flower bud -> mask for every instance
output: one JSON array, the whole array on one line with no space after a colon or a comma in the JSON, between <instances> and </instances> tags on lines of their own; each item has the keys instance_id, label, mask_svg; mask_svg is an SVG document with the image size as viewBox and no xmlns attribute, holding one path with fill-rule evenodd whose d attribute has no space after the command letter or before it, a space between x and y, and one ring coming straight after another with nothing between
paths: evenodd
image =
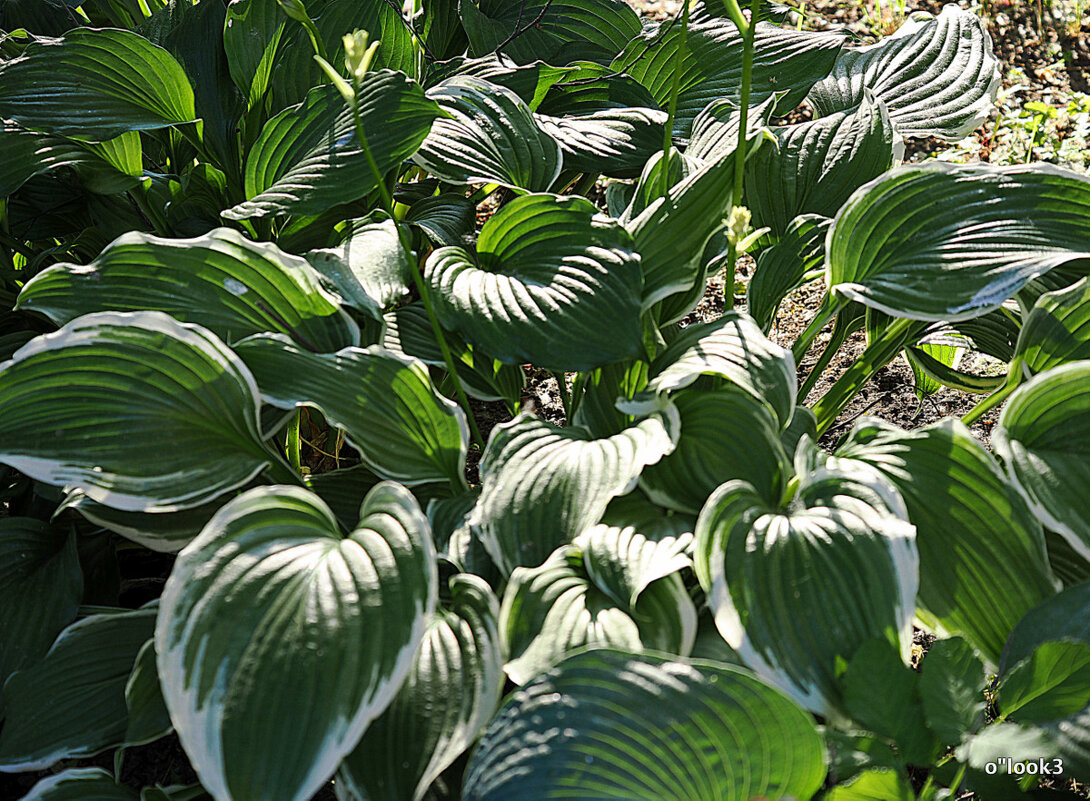
<instances>
[{"instance_id":1,"label":"flower bud","mask_svg":"<svg viewBox=\"0 0 1090 801\"><path fill-rule=\"evenodd\" d=\"M310 19L303 0L277 0L282 11L290 18L298 22L309 22Z\"/></svg>"},{"instance_id":2,"label":"flower bud","mask_svg":"<svg viewBox=\"0 0 1090 801\"><path fill-rule=\"evenodd\" d=\"M369 38L368 32L364 30L357 30L352 33L343 37L343 41L345 52L345 63L350 76L359 81L367 71L380 42L376 41L368 46Z\"/></svg>"},{"instance_id":3,"label":"flower bud","mask_svg":"<svg viewBox=\"0 0 1090 801\"><path fill-rule=\"evenodd\" d=\"M747 207L741 206L734 206L731 211L726 221L726 234L730 242L736 245L743 240L751 222L752 216L750 211Z\"/></svg>"}]
</instances>

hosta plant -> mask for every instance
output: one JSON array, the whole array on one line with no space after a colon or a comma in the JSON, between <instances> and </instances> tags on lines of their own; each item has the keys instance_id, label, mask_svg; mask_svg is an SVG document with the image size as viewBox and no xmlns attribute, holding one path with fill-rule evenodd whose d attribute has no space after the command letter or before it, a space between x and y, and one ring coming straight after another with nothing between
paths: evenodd
<instances>
[{"instance_id":1,"label":"hosta plant","mask_svg":"<svg viewBox=\"0 0 1090 801\"><path fill-rule=\"evenodd\" d=\"M897 799L1073 797L1064 782L1090 779L1090 365L1090 181L1054 166L902 164L906 139L960 139L986 117L998 84L997 62L982 21L956 5L911 17L897 33L869 46L784 24L784 6L700 0L653 24L620 0L11 0L0 5L0 493L0 773L33 775L27 799L301 801L334 793L343 801ZM864 384L903 353L925 393L944 386L983 397L967 416L916 430L842 415ZM198 782L135 787L120 778L132 747L165 748L175 734ZM789 292L813 282L823 297L808 327L787 347L769 338ZM845 372L828 377L833 358L860 329L868 344ZM722 314L694 313L718 272L728 288ZM736 306L735 265L748 252L756 267ZM960 368L969 351L1002 366L991 376ZM986 443L967 426L1003 404ZM527 381L559 398L551 408L531 403ZM912 650L916 628L937 637L924 656Z\"/></svg>"}]
</instances>

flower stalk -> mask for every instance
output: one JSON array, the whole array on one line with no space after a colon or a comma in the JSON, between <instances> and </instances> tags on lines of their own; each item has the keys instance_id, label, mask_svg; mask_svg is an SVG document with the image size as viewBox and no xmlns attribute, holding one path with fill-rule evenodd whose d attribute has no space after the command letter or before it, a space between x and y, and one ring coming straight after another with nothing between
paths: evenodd
<instances>
[{"instance_id":1,"label":"flower stalk","mask_svg":"<svg viewBox=\"0 0 1090 801\"><path fill-rule=\"evenodd\" d=\"M394 223L403 252L414 267L412 277L426 311L432 329L468 424L474 442L483 449L484 443L461 381L457 373L455 361L435 313L428 286L422 275L420 266L413 252L407 229L397 220L393 198L368 143L362 119L358 95L362 80L369 68L380 42L368 43L369 36L366 31L357 31L344 37L346 67L351 79L350 85L322 56L316 54L315 59L344 97L352 113L358 142L377 188L383 209Z\"/></svg>"}]
</instances>

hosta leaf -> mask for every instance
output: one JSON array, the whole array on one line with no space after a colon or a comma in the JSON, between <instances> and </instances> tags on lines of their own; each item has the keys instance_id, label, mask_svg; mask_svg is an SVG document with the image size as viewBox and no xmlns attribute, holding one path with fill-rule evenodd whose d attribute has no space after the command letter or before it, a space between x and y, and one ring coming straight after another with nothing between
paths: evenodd
<instances>
[{"instance_id":1,"label":"hosta leaf","mask_svg":"<svg viewBox=\"0 0 1090 801\"><path fill-rule=\"evenodd\" d=\"M957 751L958 758L973 768L983 770L990 761L999 764L999 759L1011 760L1002 764L1007 765L1025 760L1049 759L1055 755L1055 746L1045 732L1039 729L1008 722L1001 722L986 727Z\"/></svg>"},{"instance_id":2,"label":"hosta leaf","mask_svg":"<svg viewBox=\"0 0 1090 801\"><path fill-rule=\"evenodd\" d=\"M436 600L436 559L426 519L407 489L385 482L367 494L356 529L344 537L330 509L316 496L301 488L282 486L253 489L225 506L178 559L163 591L155 641L163 692L174 726L201 780L217 801L245 798L309 799L331 776L343 757L352 750L369 723L388 706L409 670Z\"/></svg>"},{"instance_id":3,"label":"hosta leaf","mask_svg":"<svg viewBox=\"0 0 1090 801\"><path fill-rule=\"evenodd\" d=\"M73 10L74 0L8 0L0 11L0 29L13 33L20 28L39 36L59 36L79 24L79 19Z\"/></svg>"},{"instance_id":4,"label":"hosta leaf","mask_svg":"<svg viewBox=\"0 0 1090 801\"><path fill-rule=\"evenodd\" d=\"M279 458L264 446L258 427L258 389L248 368L215 335L200 327L179 323L161 312L103 313L81 316L58 331L32 340L0 367L0 402L5 412L0 423L0 460L45 483L78 486L91 499L120 510L168 512L198 506L246 483ZM171 443L169 448L149 448L149 443Z\"/></svg>"},{"instance_id":5,"label":"hosta leaf","mask_svg":"<svg viewBox=\"0 0 1090 801\"><path fill-rule=\"evenodd\" d=\"M788 293L804 283L808 273L821 268L824 264L826 235L832 221L816 215L803 215L791 221L778 243L765 249L758 255L756 268L746 291L747 310L764 332L770 331L781 303Z\"/></svg>"},{"instance_id":6,"label":"hosta leaf","mask_svg":"<svg viewBox=\"0 0 1090 801\"><path fill-rule=\"evenodd\" d=\"M1047 599L1026 614L1015 627L1005 647L1000 665L1001 677L1008 677L1015 668L1024 665L1023 670L1032 669L1029 663L1043 644L1059 645L1090 644L1090 582L1081 582ZM1045 740L1064 762L1065 774L1082 778L1090 774L1090 711L1085 708L1055 719L1043 721L1030 730ZM1036 661L1044 666L1048 651L1038 655ZM1064 648L1053 652L1053 657L1064 654ZM1078 690L1078 684L1073 680L1069 687ZM1041 703L1049 701L1047 692ZM1016 711L1013 717L1020 718Z\"/></svg>"},{"instance_id":7,"label":"hosta leaf","mask_svg":"<svg viewBox=\"0 0 1090 801\"><path fill-rule=\"evenodd\" d=\"M12 123L0 122L0 197L10 196L33 176L64 167L74 167L85 185L90 191L111 194L135 187L142 172L140 139L137 133L128 133L108 142L94 145L28 130Z\"/></svg>"},{"instance_id":8,"label":"hosta leaf","mask_svg":"<svg viewBox=\"0 0 1090 801\"><path fill-rule=\"evenodd\" d=\"M107 529L152 550L160 552L177 552L196 536L203 527L226 501L226 497L219 497L207 503L177 511L153 513L118 510L91 500L81 490L71 490L58 508L56 514L66 509L72 509L97 526Z\"/></svg>"},{"instance_id":9,"label":"hosta leaf","mask_svg":"<svg viewBox=\"0 0 1090 801\"><path fill-rule=\"evenodd\" d=\"M362 198L376 187L375 179L357 137L353 115L336 89L329 84L311 90L301 104L289 107L268 122L247 157L245 173L246 201L222 213L224 217L234 220L280 214L317 215L336 205ZM402 74L385 70L366 74L356 94L365 135L380 175L384 175L417 151L440 112L437 104L425 97L422 88Z\"/></svg>"},{"instance_id":10,"label":"hosta leaf","mask_svg":"<svg viewBox=\"0 0 1090 801\"><path fill-rule=\"evenodd\" d=\"M265 403L288 410L300 405L312 405L320 409L330 423L345 429L348 440L359 452L365 464L380 477L414 485L447 480L459 488L463 487L468 431L463 410L437 392L423 363L399 356L379 346L346 348L334 354L315 354L303 350L279 335L254 336L236 346L237 352L253 372Z\"/></svg>"},{"instance_id":11,"label":"hosta leaf","mask_svg":"<svg viewBox=\"0 0 1090 801\"><path fill-rule=\"evenodd\" d=\"M239 92L230 79L230 66L222 43L227 21L227 8L224 2L191 4L174 2L170 4L138 26L138 31L152 42L164 48L179 61L191 82L195 99L195 112L202 122L198 129L204 148L216 163L233 172L237 170L240 161L239 136L240 120L246 109L245 97Z\"/></svg>"},{"instance_id":12,"label":"hosta leaf","mask_svg":"<svg viewBox=\"0 0 1090 801\"><path fill-rule=\"evenodd\" d=\"M383 309L395 305L408 295L415 265L401 245L396 221L373 215L348 222L342 243L334 247L310 251L305 257L316 270L326 276L345 300L358 310L380 318Z\"/></svg>"},{"instance_id":13,"label":"hosta leaf","mask_svg":"<svg viewBox=\"0 0 1090 801\"><path fill-rule=\"evenodd\" d=\"M1082 582L1047 598L1024 615L1011 632L1003 651L999 665L1001 673L1005 673L1032 654L1041 643L1067 640L1090 643L1090 617L1087 613L1090 608L1090 582Z\"/></svg>"},{"instance_id":14,"label":"hosta leaf","mask_svg":"<svg viewBox=\"0 0 1090 801\"><path fill-rule=\"evenodd\" d=\"M1080 556L1062 536L1050 530L1045 530L1045 536L1048 559L1054 574L1062 583L1064 587L1069 587L1090 579L1090 560Z\"/></svg>"},{"instance_id":15,"label":"hosta leaf","mask_svg":"<svg viewBox=\"0 0 1090 801\"><path fill-rule=\"evenodd\" d=\"M612 650L593 650L570 658L513 694L489 726L468 768L464 796L467 801L504 801L515 797L575 801L623 801L685 798L694 801L747 801L758 798L810 798L819 788L826 773L823 745L810 717L779 692L740 668L701 661L684 661Z\"/></svg>"},{"instance_id":16,"label":"hosta leaf","mask_svg":"<svg viewBox=\"0 0 1090 801\"><path fill-rule=\"evenodd\" d=\"M766 404L743 391L729 385L716 391L701 389L683 390L671 396L680 416L681 430L675 450L656 464L645 469L640 478L640 486L652 501L671 509L696 514L719 485L731 479L746 479L770 505L778 503L791 470L791 462L781 444L779 422Z\"/></svg>"},{"instance_id":17,"label":"hosta leaf","mask_svg":"<svg viewBox=\"0 0 1090 801\"><path fill-rule=\"evenodd\" d=\"M636 652L647 649L688 656L696 635L697 611L676 571L689 563L670 558L664 566L664 575L639 590L625 579L634 578L642 566L638 560L629 557L620 540L631 538L620 528L596 527L597 547L588 550L582 537L573 545L562 546L538 567L514 569L508 582L499 621L510 659L504 668L511 680L520 686L583 646L614 647Z\"/></svg>"},{"instance_id":18,"label":"hosta leaf","mask_svg":"<svg viewBox=\"0 0 1090 801\"><path fill-rule=\"evenodd\" d=\"M886 639L879 637L868 641L855 652L840 678L846 711L857 724L894 743L904 764L930 764L937 755L940 745L928 730L919 690L919 675L906 665Z\"/></svg>"},{"instance_id":19,"label":"hosta leaf","mask_svg":"<svg viewBox=\"0 0 1090 801\"><path fill-rule=\"evenodd\" d=\"M420 801L434 779L471 744L498 707L503 684L503 657L498 625L499 606L486 582L475 576L461 573L449 579L449 597L428 627L407 678L388 709L370 725L356 749L345 758L338 774L339 791L348 797L374 801Z\"/></svg>"},{"instance_id":20,"label":"hosta leaf","mask_svg":"<svg viewBox=\"0 0 1090 801\"><path fill-rule=\"evenodd\" d=\"M674 131L677 136L687 139L694 119L711 102L724 98L739 99L741 89L742 59L742 39L733 23L726 19L701 15L691 21L686 39ZM796 106L816 82L828 75L841 48L842 38L836 35L782 29L767 23L757 23L750 102L757 105L780 91L787 94L779 105L786 110ZM647 88L661 107L667 107L672 93L677 55L682 35L682 26L665 21L634 38L610 65L615 71L625 72Z\"/></svg>"},{"instance_id":21,"label":"hosta leaf","mask_svg":"<svg viewBox=\"0 0 1090 801\"><path fill-rule=\"evenodd\" d=\"M979 317L951 324L951 329L966 340L971 349L990 356L1002 362L1010 362L1015 354L1015 348L1022 326L1022 315L1016 313L1005 305L1000 308Z\"/></svg>"},{"instance_id":22,"label":"hosta leaf","mask_svg":"<svg viewBox=\"0 0 1090 801\"><path fill-rule=\"evenodd\" d=\"M1077 361L1048 370L1022 386L1008 399L992 436L993 445L1034 514L1047 527L1063 536L1080 556L1090 559L1090 517L1081 498L1090 474L1090 432L1086 429L1090 418L1090 361Z\"/></svg>"},{"instance_id":23,"label":"hosta leaf","mask_svg":"<svg viewBox=\"0 0 1090 801\"><path fill-rule=\"evenodd\" d=\"M154 628L155 610L147 609L94 615L67 627L41 662L11 675L0 693L6 721L0 732L0 772L41 770L63 759L90 755L122 743L126 731L128 714L125 699L125 686L140 649L151 636Z\"/></svg>"},{"instance_id":24,"label":"hosta leaf","mask_svg":"<svg viewBox=\"0 0 1090 801\"><path fill-rule=\"evenodd\" d=\"M482 58L455 58L445 62L434 64L428 74L428 88L455 77L471 76L509 89L525 102L531 110L537 110L544 100L549 89L564 77L575 72L577 68L552 66L539 60L523 65L517 65L508 58L490 53ZM459 0L442 0L456 5Z\"/></svg>"},{"instance_id":25,"label":"hosta leaf","mask_svg":"<svg viewBox=\"0 0 1090 801\"><path fill-rule=\"evenodd\" d=\"M458 0L422 0L420 7L423 19L416 17L417 30L423 34L424 44L438 58L448 58L463 53L467 45L467 38L458 13Z\"/></svg>"},{"instance_id":26,"label":"hosta leaf","mask_svg":"<svg viewBox=\"0 0 1090 801\"><path fill-rule=\"evenodd\" d=\"M286 24L290 22L275 0L232 0L228 6L223 36L223 44L232 80L247 99L250 107L259 103L267 91L278 49L284 34Z\"/></svg>"},{"instance_id":27,"label":"hosta leaf","mask_svg":"<svg viewBox=\"0 0 1090 801\"><path fill-rule=\"evenodd\" d=\"M576 427L559 428L525 413L494 429L480 464L482 495L469 520L497 565L507 573L518 566L539 566L556 548L572 541L580 532L600 519L610 499L632 489L642 469L673 450L678 426L676 411L669 407L610 437L595 440L586 430Z\"/></svg>"},{"instance_id":28,"label":"hosta leaf","mask_svg":"<svg viewBox=\"0 0 1090 801\"><path fill-rule=\"evenodd\" d=\"M863 771L848 781L831 789L824 797L827 801L913 801L916 797L911 782L898 770L886 768Z\"/></svg>"},{"instance_id":29,"label":"hosta leaf","mask_svg":"<svg viewBox=\"0 0 1090 801\"><path fill-rule=\"evenodd\" d=\"M724 379L764 403L774 412L781 429L792 419L798 390L792 353L770 341L748 316L740 312L729 311L716 321L687 326L672 344L657 357L651 368L651 378L647 386L647 393L669 393L690 386L702 376L712 376Z\"/></svg>"},{"instance_id":30,"label":"hosta leaf","mask_svg":"<svg viewBox=\"0 0 1090 801\"><path fill-rule=\"evenodd\" d=\"M535 111L554 116L576 116L611 109L629 109L634 108L655 109L659 104L646 88L629 76L615 72L606 65L588 61L580 61L566 69L560 80L549 87L549 91Z\"/></svg>"},{"instance_id":31,"label":"hosta leaf","mask_svg":"<svg viewBox=\"0 0 1090 801\"><path fill-rule=\"evenodd\" d=\"M784 509L768 504L747 481L728 481L708 499L696 523L696 572L707 594L720 634L748 665L810 710L822 715L844 707L836 671L865 643L879 637L907 661L917 582L917 561L913 527L905 521L903 501L874 469L840 465L831 460L829 466L801 476L797 498Z\"/></svg>"},{"instance_id":32,"label":"hosta leaf","mask_svg":"<svg viewBox=\"0 0 1090 801\"><path fill-rule=\"evenodd\" d=\"M425 198L414 203L405 216L404 221L421 229L435 247L450 246L459 246L466 247L475 243L476 233L476 206L459 193L443 193L439 195Z\"/></svg>"},{"instance_id":33,"label":"hosta leaf","mask_svg":"<svg viewBox=\"0 0 1090 801\"><path fill-rule=\"evenodd\" d=\"M559 143L563 154L563 165L565 169L586 173L597 173L616 178L631 178L639 175L648 159L656 152L661 152L666 113L657 109L641 108L615 108L574 116L558 117L536 114L535 118L542 129Z\"/></svg>"},{"instance_id":34,"label":"hosta leaf","mask_svg":"<svg viewBox=\"0 0 1090 801\"><path fill-rule=\"evenodd\" d=\"M920 679L920 695L928 726L946 745L956 745L983 725L986 704L983 689L986 684L986 673L983 665L969 644L960 637L937 640L928 651L923 663Z\"/></svg>"},{"instance_id":35,"label":"hosta leaf","mask_svg":"<svg viewBox=\"0 0 1090 801\"><path fill-rule=\"evenodd\" d=\"M624 195L623 210L617 215L619 220L626 225L639 216L663 196L663 180L671 188L699 172L706 166L702 161L671 147L669 160L665 159L661 150L651 156L643 167L638 180L630 184L612 182L608 185L615 190L616 195Z\"/></svg>"},{"instance_id":36,"label":"hosta leaf","mask_svg":"<svg viewBox=\"0 0 1090 801\"><path fill-rule=\"evenodd\" d=\"M140 801L140 795L130 788L117 783L112 774L101 768L70 768L60 773L41 779L22 800L25 801Z\"/></svg>"},{"instance_id":37,"label":"hosta leaf","mask_svg":"<svg viewBox=\"0 0 1090 801\"><path fill-rule=\"evenodd\" d=\"M75 617L83 595L83 579L77 554L75 533L55 529L34 518L9 517L0 520L0 686L14 671L31 666L45 655L56 637Z\"/></svg>"},{"instance_id":38,"label":"hosta leaf","mask_svg":"<svg viewBox=\"0 0 1090 801\"><path fill-rule=\"evenodd\" d=\"M863 460L879 468L895 485L905 500L911 522L916 526L920 565L919 611L927 623L964 636L990 663L995 664L1008 634L1025 612L1055 592L1057 586L1045 559L1043 534L1039 523L993 459L964 426L952 419L910 433L872 419L859 422L837 455Z\"/></svg>"},{"instance_id":39,"label":"hosta leaf","mask_svg":"<svg viewBox=\"0 0 1090 801\"><path fill-rule=\"evenodd\" d=\"M27 128L93 141L112 139L125 132L162 128L195 120L194 92L182 67L167 51L128 30L75 28L61 39L36 42L28 46L23 56L0 64L0 117L14 121Z\"/></svg>"},{"instance_id":40,"label":"hosta leaf","mask_svg":"<svg viewBox=\"0 0 1090 801\"><path fill-rule=\"evenodd\" d=\"M1048 722L1061 719L1080 712L1090 704L1090 643L1066 640L1042 643L1024 660L1011 667L1001 679L998 695L998 707L1004 716L1013 715L1015 720L1026 722Z\"/></svg>"},{"instance_id":41,"label":"hosta leaf","mask_svg":"<svg viewBox=\"0 0 1090 801\"><path fill-rule=\"evenodd\" d=\"M739 101L731 98L721 98L710 103L702 109L693 122L692 134L685 151L686 155L699 161L716 161L732 153L737 147L739 137L740 115ZM764 133L780 95L773 95L761 103L753 104L747 117L747 139L753 139Z\"/></svg>"},{"instance_id":42,"label":"hosta leaf","mask_svg":"<svg viewBox=\"0 0 1090 801\"><path fill-rule=\"evenodd\" d=\"M1040 373L1069 362L1090 358L1090 278L1084 278L1068 288L1042 294L1026 317L1018 336L1015 350L1025 369L1031 373Z\"/></svg>"},{"instance_id":43,"label":"hosta leaf","mask_svg":"<svg viewBox=\"0 0 1090 801\"><path fill-rule=\"evenodd\" d=\"M169 733L172 726L162 693L156 662L156 655L153 641L149 639L140 650L125 688L125 697L128 714L127 726L124 740L127 746L149 743Z\"/></svg>"},{"instance_id":44,"label":"hosta leaf","mask_svg":"<svg viewBox=\"0 0 1090 801\"><path fill-rule=\"evenodd\" d=\"M382 480L369 470L365 465L361 464L350 467L335 469L327 472L308 475L305 479L306 485L326 503L342 525L347 529L353 527L358 517L359 509L367 493Z\"/></svg>"},{"instance_id":45,"label":"hosta leaf","mask_svg":"<svg viewBox=\"0 0 1090 801\"><path fill-rule=\"evenodd\" d=\"M923 342L907 348L904 354L913 372L917 395L922 398L935 393L944 386L968 393L987 394L999 388L1007 378L1003 375L991 376L979 376L957 369L966 349L956 344L949 344L941 342Z\"/></svg>"},{"instance_id":46,"label":"hosta leaf","mask_svg":"<svg viewBox=\"0 0 1090 801\"><path fill-rule=\"evenodd\" d=\"M894 125L904 137L934 136L953 142L965 137L982 123L993 106L1000 83L999 62L992 51L992 40L979 16L949 3L937 18L916 13L892 36L870 46L844 50L839 56L829 77L815 85L808 98L819 115L823 116L857 106L868 89L887 105Z\"/></svg>"},{"instance_id":47,"label":"hosta leaf","mask_svg":"<svg viewBox=\"0 0 1090 801\"><path fill-rule=\"evenodd\" d=\"M640 20L635 11L621 0L531 0L526 3L511 3L504 0L460 0L459 7L462 21L470 42L470 52L477 56L495 51L502 43L502 52L521 64L540 59L551 64L563 65L580 60L607 62L621 50L627 42L640 32Z\"/></svg>"},{"instance_id":48,"label":"hosta leaf","mask_svg":"<svg viewBox=\"0 0 1090 801\"><path fill-rule=\"evenodd\" d=\"M616 603L630 606L636 603L644 589L659 579L673 574L692 564L687 552L692 544L691 524L672 527L668 521L674 520L664 516L652 521L636 520L640 525L621 526L600 524L584 531L576 541L583 551L585 571L596 586L613 598ZM623 505L618 504L604 516L618 515Z\"/></svg>"},{"instance_id":49,"label":"hosta leaf","mask_svg":"<svg viewBox=\"0 0 1090 801\"><path fill-rule=\"evenodd\" d=\"M624 221L625 227L632 236L636 251L640 254L643 277L643 303L646 308L676 293L691 293L703 280L701 256L707 243L723 226L723 218L731 207L734 156L704 165L670 188L667 199L659 197L633 219ZM663 324L675 321L665 318Z\"/></svg>"},{"instance_id":50,"label":"hosta leaf","mask_svg":"<svg viewBox=\"0 0 1090 801\"><path fill-rule=\"evenodd\" d=\"M181 321L201 325L230 343L252 334L266 332L288 333L298 341L319 351L330 351L359 342L359 328L340 307L340 299L321 288L319 275L302 259L279 250L275 245L251 242L232 229L220 228L195 239L165 239L134 231L113 242L90 265L56 264L38 274L20 292L17 308L41 312L61 326L87 313L106 311L164 311Z\"/></svg>"},{"instance_id":51,"label":"hosta leaf","mask_svg":"<svg viewBox=\"0 0 1090 801\"><path fill-rule=\"evenodd\" d=\"M999 307L1031 279L1069 261L1090 255L1090 245L1082 232L1090 219L1090 179L1049 165L1001 167L931 163L899 167L859 189L838 213L827 242L826 279L832 292L894 316L937 321L969 319Z\"/></svg>"},{"instance_id":52,"label":"hosta leaf","mask_svg":"<svg viewBox=\"0 0 1090 801\"><path fill-rule=\"evenodd\" d=\"M536 192L549 190L560 173L562 158L560 146L538 123L530 109L513 91L473 76L451 78L426 93L444 113L435 123L413 160L436 176L453 183L476 181L501 184L517 190Z\"/></svg>"},{"instance_id":53,"label":"hosta leaf","mask_svg":"<svg viewBox=\"0 0 1090 801\"><path fill-rule=\"evenodd\" d=\"M884 104L868 94L856 108L798 124L774 128L777 146L762 146L746 165L746 200L752 211L754 228L770 227L774 236L782 237L789 229L795 218L802 214L817 214L831 218L858 187L884 173L893 165L900 142L892 127Z\"/></svg>"},{"instance_id":54,"label":"hosta leaf","mask_svg":"<svg viewBox=\"0 0 1090 801\"><path fill-rule=\"evenodd\" d=\"M796 406L794 414L787 426L782 432L781 439L786 454L790 457L794 457L804 438L808 437L810 444L818 439L817 431L816 418L812 411L808 408L803 406Z\"/></svg>"},{"instance_id":55,"label":"hosta leaf","mask_svg":"<svg viewBox=\"0 0 1090 801\"><path fill-rule=\"evenodd\" d=\"M578 374L573 383L572 392L574 409L571 415L571 422L588 429L597 436L607 436L621 432L631 421L631 416L617 409L616 404L622 398L630 398L646 386L649 364L641 359L604 366L593 371Z\"/></svg>"},{"instance_id":56,"label":"hosta leaf","mask_svg":"<svg viewBox=\"0 0 1090 801\"><path fill-rule=\"evenodd\" d=\"M544 369L582 371L642 354L639 262L626 231L600 214L585 198L542 194L516 198L491 217L479 233L476 257L459 247L436 250L425 264L425 275L441 322L504 363L530 362Z\"/></svg>"}]
</instances>

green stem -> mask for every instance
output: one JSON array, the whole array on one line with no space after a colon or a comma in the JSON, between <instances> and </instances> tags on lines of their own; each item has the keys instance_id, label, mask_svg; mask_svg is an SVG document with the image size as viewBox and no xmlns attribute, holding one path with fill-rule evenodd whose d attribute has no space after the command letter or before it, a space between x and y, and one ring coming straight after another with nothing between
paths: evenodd
<instances>
[{"instance_id":1,"label":"green stem","mask_svg":"<svg viewBox=\"0 0 1090 801\"><path fill-rule=\"evenodd\" d=\"M799 392L799 399L804 401L829 365L833 357L839 350L852 332L853 328L846 320L845 315L838 315L831 337L816 363L811 369Z\"/></svg>"},{"instance_id":2,"label":"green stem","mask_svg":"<svg viewBox=\"0 0 1090 801\"><path fill-rule=\"evenodd\" d=\"M502 187L497 183L491 183L482 186L478 189L468 198L469 202L475 206L483 202L496 191Z\"/></svg>"},{"instance_id":3,"label":"green stem","mask_svg":"<svg viewBox=\"0 0 1090 801\"><path fill-rule=\"evenodd\" d=\"M465 414L473 440L480 448L484 449L484 442L472 412L469 401L456 370L455 362L436 316L427 285L421 274L420 267L413 255L408 233L404 226L396 222L392 197L368 144L359 107L358 100L354 98L351 104L357 136L363 153L376 184L385 210L391 219L395 219L395 225L401 246L409 262L416 266L412 271L413 280L425 309L435 337L442 353L447 370L455 387L457 396ZM357 79L354 88L358 95L359 83Z\"/></svg>"},{"instance_id":4,"label":"green stem","mask_svg":"<svg viewBox=\"0 0 1090 801\"><path fill-rule=\"evenodd\" d=\"M571 402L571 397L568 391L566 375L564 372L552 372L551 374L557 382L559 394L565 414L566 418L570 426L572 413Z\"/></svg>"},{"instance_id":5,"label":"green stem","mask_svg":"<svg viewBox=\"0 0 1090 801\"><path fill-rule=\"evenodd\" d=\"M670 160L672 145L672 131L677 109L680 88L681 74L687 43L690 13L690 0L683 0L682 23L679 45L675 55L673 81L668 108L668 118L664 130L663 160L661 172L660 195L665 198L669 193Z\"/></svg>"},{"instance_id":6,"label":"green stem","mask_svg":"<svg viewBox=\"0 0 1090 801\"><path fill-rule=\"evenodd\" d=\"M843 373L826 394L811 408L817 419L818 436L824 434L833 424L855 396L875 373L890 362L900 351L920 322L898 317L867 347L856 361Z\"/></svg>"},{"instance_id":7,"label":"green stem","mask_svg":"<svg viewBox=\"0 0 1090 801\"><path fill-rule=\"evenodd\" d=\"M737 0L723 0L723 4L728 15L742 34L749 28L749 23L746 19Z\"/></svg>"},{"instance_id":8,"label":"green stem","mask_svg":"<svg viewBox=\"0 0 1090 801\"><path fill-rule=\"evenodd\" d=\"M285 445L288 461L292 468L295 472L301 474L301 449L300 432L301 412L301 408L296 408L288 424L287 428Z\"/></svg>"},{"instance_id":9,"label":"green stem","mask_svg":"<svg viewBox=\"0 0 1090 801\"><path fill-rule=\"evenodd\" d=\"M724 268L724 307L727 311L734 309L734 286L736 273L737 259L737 244L731 236L728 241L728 250Z\"/></svg>"},{"instance_id":10,"label":"green stem","mask_svg":"<svg viewBox=\"0 0 1090 801\"><path fill-rule=\"evenodd\" d=\"M744 186L744 171L746 158L748 118L752 81L752 75L755 41L755 24L747 23L744 28L738 26L743 40L743 57L740 95L738 147L735 156L735 169L732 202L735 206L742 205ZM760 0L751 0L751 18L755 19Z\"/></svg>"},{"instance_id":11,"label":"green stem","mask_svg":"<svg viewBox=\"0 0 1090 801\"><path fill-rule=\"evenodd\" d=\"M792 347L792 351L796 364L801 364L815 339L830 321L836 316L847 302L834 300L830 294L826 293L822 300L817 312L805 330L801 333Z\"/></svg>"},{"instance_id":12,"label":"green stem","mask_svg":"<svg viewBox=\"0 0 1090 801\"><path fill-rule=\"evenodd\" d=\"M307 487L300 474L289 465L280 454L270 450L268 455L269 459L269 463L264 472L265 475L275 482L297 486Z\"/></svg>"},{"instance_id":13,"label":"green stem","mask_svg":"<svg viewBox=\"0 0 1090 801\"><path fill-rule=\"evenodd\" d=\"M961 763L958 771L949 789L956 795L958 792L958 788L962 782L967 771L967 763Z\"/></svg>"},{"instance_id":14,"label":"green stem","mask_svg":"<svg viewBox=\"0 0 1090 801\"><path fill-rule=\"evenodd\" d=\"M324 60L328 61L326 48L319 32L312 19L307 18L299 21L306 31L311 42L315 54Z\"/></svg>"},{"instance_id":15,"label":"green stem","mask_svg":"<svg viewBox=\"0 0 1090 801\"><path fill-rule=\"evenodd\" d=\"M594 187L600 177L598 173L586 173L577 181L572 190L572 194L586 196Z\"/></svg>"},{"instance_id":16,"label":"green stem","mask_svg":"<svg viewBox=\"0 0 1090 801\"><path fill-rule=\"evenodd\" d=\"M743 206L744 194L744 174L748 143L748 122L755 43L755 35L757 12L760 0L751 0L751 12L750 21L745 20L740 8L736 2L728 2L728 11L742 35L743 53L741 84L740 90L739 127L738 142L735 154L735 170L731 202L733 207ZM734 305L733 287L736 273L738 256L736 243L731 241L726 265L724 303L727 310L733 309ZM734 6L735 14L729 6Z\"/></svg>"},{"instance_id":17,"label":"green stem","mask_svg":"<svg viewBox=\"0 0 1090 801\"><path fill-rule=\"evenodd\" d=\"M1022 361L1020 357L1012 361L1008 369L1007 381L995 392L985 397L966 414L962 418L962 422L967 426L971 425L988 412L1005 401L1020 385L1023 379Z\"/></svg>"}]
</instances>

